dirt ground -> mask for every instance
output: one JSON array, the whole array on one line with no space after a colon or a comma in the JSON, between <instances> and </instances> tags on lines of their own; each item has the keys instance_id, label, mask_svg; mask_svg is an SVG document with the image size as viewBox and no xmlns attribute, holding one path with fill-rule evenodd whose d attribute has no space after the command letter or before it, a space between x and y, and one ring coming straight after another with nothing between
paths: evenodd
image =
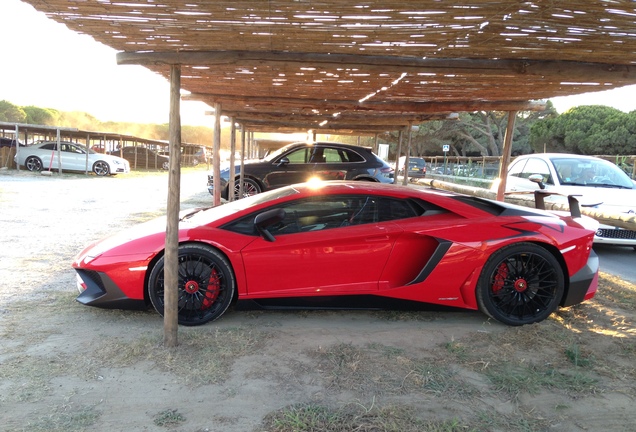
<instances>
[{"instance_id":1,"label":"dirt ground","mask_svg":"<svg viewBox=\"0 0 636 432\"><path fill-rule=\"evenodd\" d=\"M76 303L75 277L70 261L85 245L113 231L165 213L167 193L167 173L100 178L68 174L47 177L27 172L0 171L0 431L217 431L318 430L294 425L290 407L325 407L336 410L349 406L362 417L381 412L386 426L358 431L391 430L389 409L401 409L441 431L485 430L500 431L634 431L636 391L636 295L633 282L602 275L603 295L582 305L564 310L540 324L519 328L504 327L477 312L461 311L275 311L231 310L218 321L201 327L179 329L180 347L171 350L162 347L163 321L153 310L142 312L101 310ZM185 171L182 178L182 208L209 205L205 170Z\"/></svg>"}]
</instances>

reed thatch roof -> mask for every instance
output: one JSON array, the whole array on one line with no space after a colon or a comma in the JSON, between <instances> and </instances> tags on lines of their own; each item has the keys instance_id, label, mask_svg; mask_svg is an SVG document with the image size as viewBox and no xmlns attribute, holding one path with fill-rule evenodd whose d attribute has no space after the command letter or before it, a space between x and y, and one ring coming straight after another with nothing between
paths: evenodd
<instances>
[{"instance_id":1,"label":"reed thatch roof","mask_svg":"<svg viewBox=\"0 0 636 432\"><path fill-rule=\"evenodd\" d=\"M181 88L192 93L189 98L220 104L224 113L254 130L363 130L369 132L394 129L414 122L443 117L457 111L533 109L529 101L602 90L636 83L636 3L624 0L460 0L456 1L302 0L24 0L53 19L120 51L119 64L141 64L168 78L171 64L181 64Z\"/></svg>"}]
</instances>

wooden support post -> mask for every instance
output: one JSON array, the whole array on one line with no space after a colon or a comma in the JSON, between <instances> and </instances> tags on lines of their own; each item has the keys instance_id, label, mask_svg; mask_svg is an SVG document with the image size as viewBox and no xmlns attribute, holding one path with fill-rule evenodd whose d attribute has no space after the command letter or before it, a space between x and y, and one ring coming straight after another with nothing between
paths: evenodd
<instances>
[{"instance_id":1,"label":"wooden support post","mask_svg":"<svg viewBox=\"0 0 636 432\"><path fill-rule=\"evenodd\" d=\"M397 184L399 167L399 160L401 152L402 142L403 133L403 129L400 129L398 139L398 145L396 153L396 159L394 173L394 177L393 184Z\"/></svg>"},{"instance_id":2,"label":"wooden support post","mask_svg":"<svg viewBox=\"0 0 636 432\"><path fill-rule=\"evenodd\" d=\"M245 127L243 124L241 127L241 153L240 151L241 157L240 167L239 182L239 198L243 198L244 188L244 166L246 146L246 132Z\"/></svg>"},{"instance_id":3,"label":"wooden support post","mask_svg":"<svg viewBox=\"0 0 636 432\"><path fill-rule=\"evenodd\" d=\"M234 176L235 168L236 138L236 129L234 119L230 117L231 125L230 150L230 169L229 182L228 191L229 189L228 197L228 201L234 201L235 179L235 174Z\"/></svg>"},{"instance_id":4,"label":"wooden support post","mask_svg":"<svg viewBox=\"0 0 636 432\"><path fill-rule=\"evenodd\" d=\"M510 111L508 114L508 121L504 141L504 145L502 157L499 172L499 183L497 191L497 201L504 201L504 195L506 187L507 172L511 154L512 138L514 134L514 130L517 111Z\"/></svg>"},{"instance_id":5,"label":"wooden support post","mask_svg":"<svg viewBox=\"0 0 636 432\"><path fill-rule=\"evenodd\" d=\"M62 174L62 170L61 149L61 135L60 128L57 128L56 136L57 146L57 150L58 170L60 175Z\"/></svg>"},{"instance_id":6,"label":"wooden support post","mask_svg":"<svg viewBox=\"0 0 636 432\"><path fill-rule=\"evenodd\" d=\"M403 185L407 185L408 183L408 176L409 162L412 140L412 124L413 123L409 122L407 136L407 150L405 154L404 168L403 181Z\"/></svg>"},{"instance_id":7,"label":"wooden support post","mask_svg":"<svg viewBox=\"0 0 636 432\"><path fill-rule=\"evenodd\" d=\"M214 106L215 118L213 138L213 206L217 206L221 204L220 175L220 150L221 128L221 103L215 103Z\"/></svg>"},{"instance_id":8,"label":"wooden support post","mask_svg":"<svg viewBox=\"0 0 636 432\"><path fill-rule=\"evenodd\" d=\"M178 323L178 242L180 200L180 173L181 155L180 151L181 137L180 102L180 81L181 69L179 65L171 65L170 88L169 144L170 157L169 164L166 239L164 265L164 281L165 285L164 296L164 346L169 347L176 347L178 343L177 331Z\"/></svg>"}]
</instances>

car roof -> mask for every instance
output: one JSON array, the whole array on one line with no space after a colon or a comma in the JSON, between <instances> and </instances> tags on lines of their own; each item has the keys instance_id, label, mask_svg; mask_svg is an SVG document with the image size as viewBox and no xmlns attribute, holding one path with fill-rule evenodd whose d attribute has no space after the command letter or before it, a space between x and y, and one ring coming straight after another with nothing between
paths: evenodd
<instances>
[{"instance_id":1,"label":"car roof","mask_svg":"<svg viewBox=\"0 0 636 432\"><path fill-rule=\"evenodd\" d=\"M290 186L304 196L325 195L334 195L343 194L347 195L366 194L377 194L389 197L421 199L465 217L483 217L495 214L502 215L531 215L547 215L543 211L490 200L422 186L387 184L374 182L354 181L327 181L323 182L311 182L297 184Z\"/></svg>"},{"instance_id":2,"label":"car roof","mask_svg":"<svg viewBox=\"0 0 636 432\"><path fill-rule=\"evenodd\" d=\"M528 154L524 155L518 157L518 159L524 158L529 158L533 157L545 159L568 159L575 158L580 159L599 160L599 158L593 156L585 155L574 154L564 153L536 153L532 154Z\"/></svg>"}]
</instances>

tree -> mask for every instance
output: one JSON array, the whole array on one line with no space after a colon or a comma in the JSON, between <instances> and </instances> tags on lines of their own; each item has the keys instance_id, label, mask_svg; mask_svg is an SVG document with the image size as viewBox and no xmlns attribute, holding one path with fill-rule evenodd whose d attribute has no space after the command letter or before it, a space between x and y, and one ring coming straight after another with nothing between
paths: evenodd
<instances>
[{"instance_id":1,"label":"tree","mask_svg":"<svg viewBox=\"0 0 636 432\"><path fill-rule=\"evenodd\" d=\"M3 99L0 103L0 121L15 123L25 123L27 116L25 112L22 108L11 103Z\"/></svg>"},{"instance_id":2,"label":"tree","mask_svg":"<svg viewBox=\"0 0 636 432\"><path fill-rule=\"evenodd\" d=\"M26 118L25 122L29 124L42 125L46 125L53 126L59 124L60 119L60 115L59 111L53 109L43 108L32 106L27 106L22 108L26 114Z\"/></svg>"},{"instance_id":3,"label":"tree","mask_svg":"<svg viewBox=\"0 0 636 432\"><path fill-rule=\"evenodd\" d=\"M535 151L549 151L582 154L634 154L636 150L636 112L626 113L611 107L598 105L576 107L557 117L537 122L533 126L530 132L530 144Z\"/></svg>"},{"instance_id":4,"label":"tree","mask_svg":"<svg viewBox=\"0 0 636 432\"><path fill-rule=\"evenodd\" d=\"M431 121L419 125L419 129L412 137L412 148L411 155L415 156L434 155L441 155L443 144L448 144L453 154L457 156L471 156L476 154L484 156L498 156L502 154L508 118L508 112L498 111L461 112L457 120ZM542 119L555 118L558 114L549 100L544 111L518 112L516 119L512 145L513 153L520 154L530 152L529 135L532 124ZM391 133L389 142L397 142L397 134Z\"/></svg>"}]
</instances>

